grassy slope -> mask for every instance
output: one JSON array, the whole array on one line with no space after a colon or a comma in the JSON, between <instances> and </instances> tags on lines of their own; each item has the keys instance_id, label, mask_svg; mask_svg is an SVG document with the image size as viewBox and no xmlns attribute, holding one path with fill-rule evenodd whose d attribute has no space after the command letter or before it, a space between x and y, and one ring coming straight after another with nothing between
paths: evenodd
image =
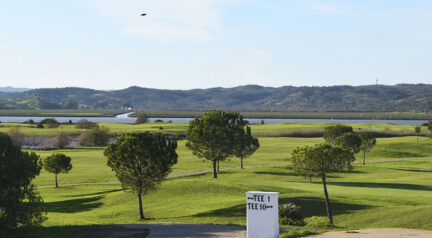
<instances>
[{"instance_id":1,"label":"grassy slope","mask_svg":"<svg viewBox=\"0 0 432 238\"><path fill-rule=\"evenodd\" d=\"M432 211L432 196L429 184L432 174L432 140L421 138L418 144L415 137L378 138L378 144L368 155L368 160L385 160L399 158L420 158L424 161L411 161L375 163L364 166L356 164L354 173L333 175L329 180L329 192L335 215L336 225L349 228L384 227L398 227L431 229ZM245 225L244 192L250 190L279 191L281 195L280 203L294 201L302 207L301 214L305 216L325 215L325 209L322 197L322 184L317 180L310 184L307 179L295 175L288 166L277 168L267 167L222 171L219 179L213 180L210 174L170 179L162 184L161 189L144 197L144 212L150 218L149 222L173 222L232 224ZM133 194L122 192L120 185L95 185L85 186L39 189L47 204L49 220L44 224L48 226L82 225L138 222L137 200ZM71 156L74 168L69 174L60 174L60 183L71 183L113 181L116 177L105 164L102 148L81 148L61 151L36 151L44 157L57 152L63 152ZM322 142L322 138L260 138L261 148L255 155L245 161L247 166L264 165L287 164L292 148L297 145L313 144ZM196 158L184 146L185 141L179 141L179 162L174 168L173 173L206 169L210 169L210 163ZM34 181L38 185L52 184L54 175L44 172ZM220 164L222 168L239 167L238 159L234 158Z\"/></svg>"},{"instance_id":2,"label":"grassy slope","mask_svg":"<svg viewBox=\"0 0 432 238\"><path fill-rule=\"evenodd\" d=\"M76 149L70 149L50 151L34 151L44 158L54 153L64 153L72 158L73 169L68 174L60 174L58 178L60 184L69 183L97 182L116 181L115 175L106 164L106 159L103 155L103 148L78 148ZM245 166L255 166L287 164L289 155L294 147L299 144L312 144L322 142L321 138L302 138L298 139L288 138L260 138L261 147L252 157L245 159ZM185 147L185 141L183 140L178 142L178 147L177 152L179 156L179 161L173 168L172 173L180 173L189 171L206 170L211 169L211 164L208 160L199 159L192 154L192 152ZM51 185L53 182L54 175L43 171L35 180L36 185ZM221 168L234 168L239 167L239 159L235 158L232 158L220 163Z\"/></svg>"},{"instance_id":3,"label":"grassy slope","mask_svg":"<svg viewBox=\"0 0 432 238\"><path fill-rule=\"evenodd\" d=\"M310 184L306 178L293 174L290 168L257 168L238 171L224 171L218 180L213 179L210 174L181 178L170 179L164 183L159 190L144 197L144 213L149 219L145 222L172 222L195 223L232 224L245 225L244 192L251 190L280 191L280 204L293 201L301 206L300 214L307 217L315 215L324 216L325 210L322 193L322 184L317 180ZM431 229L432 209L432 197L430 184L432 161L409 161L411 162L378 163L365 166L356 165L354 173L336 175L329 179L329 192L335 217L335 223L339 226L351 228L380 227L397 227ZM44 225L77 225L139 222L137 211L137 200L133 194L123 192L118 185L101 185L97 186L85 186L56 189L40 189L47 204L50 219Z\"/></svg>"},{"instance_id":4,"label":"grassy slope","mask_svg":"<svg viewBox=\"0 0 432 238\"><path fill-rule=\"evenodd\" d=\"M60 184L115 181L116 177L109 167L106 164L106 160L103 154L103 148L79 148L75 149L70 149L51 151L35 151L43 158L55 153L65 153L72 158L73 170L66 174L60 174L58 178ZM366 160L383 160L394 159L417 158L432 158L432 140L424 138L420 138L420 142L416 144L416 137L399 137L397 138L382 138L378 139L377 145L371 152L367 154ZM322 138L265 138L260 138L261 147L255 154L245 160L245 166L266 166L282 164L288 164L291 151L296 145L310 145L323 142ZM172 174L190 171L205 170L211 170L211 163L206 160L199 159L192 154L185 146L185 141L183 140L178 142L178 147L179 161L173 168ZM42 170L42 174L35 179L36 185L52 185L54 175ZM235 158L231 158L221 163L221 168L239 168L239 159ZM359 162L362 160L362 153L356 155Z\"/></svg>"}]
</instances>

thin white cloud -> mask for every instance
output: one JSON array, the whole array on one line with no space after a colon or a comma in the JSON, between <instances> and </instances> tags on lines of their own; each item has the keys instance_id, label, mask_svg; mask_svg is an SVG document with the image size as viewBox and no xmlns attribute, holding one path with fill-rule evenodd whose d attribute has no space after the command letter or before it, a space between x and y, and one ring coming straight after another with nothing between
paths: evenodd
<instances>
[{"instance_id":1,"label":"thin white cloud","mask_svg":"<svg viewBox=\"0 0 432 238\"><path fill-rule=\"evenodd\" d=\"M230 86L234 86L252 84L261 84L265 83L265 78L263 70L270 61L270 56L268 52L260 49L251 49L243 52L239 52L239 56L232 56L226 60L226 73L219 78L226 78L225 85Z\"/></svg>"},{"instance_id":2,"label":"thin white cloud","mask_svg":"<svg viewBox=\"0 0 432 238\"><path fill-rule=\"evenodd\" d=\"M2 52L7 51L8 47L4 44L0 43L0 52Z\"/></svg>"},{"instance_id":3,"label":"thin white cloud","mask_svg":"<svg viewBox=\"0 0 432 238\"><path fill-rule=\"evenodd\" d=\"M339 15L350 14L350 12L339 7L333 5L321 3L319 2L308 2L307 1L306 6L315 11L324 14Z\"/></svg>"},{"instance_id":4,"label":"thin white cloud","mask_svg":"<svg viewBox=\"0 0 432 238\"><path fill-rule=\"evenodd\" d=\"M101 14L114 18L120 25L125 33L136 36L141 36L158 40L159 41L168 41L180 39L207 39L212 38L212 32L222 28L221 23L223 12L220 6L236 0L125 0L121 1L117 0L92 0L93 5L99 10ZM149 15L143 17L139 15L146 12Z\"/></svg>"}]
</instances>

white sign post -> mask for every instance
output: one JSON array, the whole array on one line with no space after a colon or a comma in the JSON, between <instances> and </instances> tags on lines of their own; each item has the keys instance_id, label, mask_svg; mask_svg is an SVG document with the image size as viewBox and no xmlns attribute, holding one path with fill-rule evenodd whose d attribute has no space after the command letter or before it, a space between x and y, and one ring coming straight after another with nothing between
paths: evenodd
<instances>
[{"instance_id":1,"label":"white sign post","mask_svg":"<svg viewBox=\"0 0 432 238\"><path fill-rule=\"evenodd\" d=\"M247 238L279 238L278 208L278 192L263 192L251 191L246 193L246 199L247 221Z\"/></svg>"}]
</instances>

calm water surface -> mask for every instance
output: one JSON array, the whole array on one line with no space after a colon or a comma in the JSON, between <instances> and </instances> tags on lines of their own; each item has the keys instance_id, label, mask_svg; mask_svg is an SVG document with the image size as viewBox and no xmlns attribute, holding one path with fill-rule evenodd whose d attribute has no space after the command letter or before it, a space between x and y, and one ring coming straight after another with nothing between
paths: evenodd
<instances>
[{"instance_id":1,"label":"calm water surface","mask_svg":"<svg viewBox=\"0 0 432 238\"><path fill-rule=\"evenodd\" d=\"M124 114L118 115L114 117L42 117L20 116L19 117L13 116L0 116L0 122L22 122L27 121L31 119L36 122L38 122L47 118L53 118L58 121L62 123L69 122L70 119L74 123L80 120L85 119L93 122L102 123L134 123L137 118L131 118L127 116L134 112L130 112ZM426 120L373 120L351 119L285 119L263 119L266 124L273 124L285 122L307 122L330 123L387 123L401 125L420 125L427 122ZM194 118L149 118L150 122L157 120L161 120L165 122L170 121L173 123L187 123ZM261 119L253 118L244 118L252 124L259 124L261 121Z\"/></svg>"}]
</instances>

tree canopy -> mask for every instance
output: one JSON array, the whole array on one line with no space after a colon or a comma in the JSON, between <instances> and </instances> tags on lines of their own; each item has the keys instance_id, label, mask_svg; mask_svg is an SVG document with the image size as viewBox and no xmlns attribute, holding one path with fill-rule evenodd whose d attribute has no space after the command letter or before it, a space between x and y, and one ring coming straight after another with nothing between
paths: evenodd
<instances>
[{"instance_id":1,"label":"tree canopy","mask_svg":"<svg viewBox=\"0 0 432 238\"><path fill-rule=\"evenodd\" d=\"M352 151L353 153L357 153L360 151L360 147L362 143L362 141L360 137L357 134L352 132L349 132L337 137L335 144L345 149Z\"/></svg>"},{"instance_id":2,"label":"tree canopy","mask_svg":"<svg viewBox=\"0 0 432 238\"><path fill-rule=\"evenodd\" d=\"M0 226L13 227L20 225L26 225L39 224L46 220L42 198L38 193L35 187L31 182L40 172L42 165L38 155L34 153L22 152L20 148L14 145L10 137L0 132Z\"/></svg>"},{"instance_id":3,"label":"tree canopy","mask_svg":"<svg viewBox=\"0 0 432 238\"><path fill-rule=\"evenodd\" d=\"M124 134L118 138L115 142L107 146L104 153L107 158L107 165L112 168L122 185L123 189L127 190L131 190L138 195L140 219L144 219L141 196L157 188L157 185L161 183L167 176L171 170L172 166L177 163L178 156L176 152L177 142L166 138L163 134L159 133L153 134L149 132L139 133Z\"/></svg>"},{"instance_id":4,"label":"tree canopy","mask_svg":"<svg viewBox=\"0 0 432 238\"><path fill-rule=\"evenodd\" d=\"M193 154L200 158L204 158L213 162L213 177L217 178L216 164L218 161L222 161L231 156L236 152L236 144L238 141L238 136L243 134L245 123L241 115L236 112L225 112L218 110L212 110L214 111L204 113L201 119L196 117L195 119L189 122L189 126L187 132L187 141L186 146L192 150Z\"/></svg>"},{"instance_id":5,"label":"tree canopy","mask_svg":"<svg viewBox=\"0 0 432 238\"><path fill-rule=\"evenodd\" d=\"M259 147L260 145L258 139L253 137L251 133L251 128L247 125L246 128L243 132L238 135L235 149L235 153L234 153L236 157L240 158L241 163L241 167L243 170L243 160L248 157L252 155Z\"/></svg>"},{"instance_id":6,"label":"tree canopy","mask_svg":"<svg viewBox=\"0 0 432 238\"><path fill-rule=\"evenodd\" d=\"M324 131L323 136L326 142L330 144L335 144L338 137L344 135L342 134L353 132L353 128L350 126L340 125L336 125L334 126L330 126L325 128Z\"/></svg>"},{"instance_id":7,"label":"tree canopy","mask_svg":"<svg viewBox=\"0 0 432 238\"><path fill-rule=\"evenodd\" d=\"M60 173L67 173L72 169L71 158L65 155L66 154L57 153L51 155L44 159L43 164L44 169L50 172L55 174L55 184L58 189L58 184L57 175Z\"/></svg>"},{"instance_id":8,"label":"tree canopy","mask_svg":"<svg viewBox=\"0 0 432 238\"><path fill-rule=\"evenodd\" d=\"M332 213L331 212L329 199L326 186L326 178L329 173L333 173L346 171L350 171L352 167L351 163L355 160L354 154L350 151L339 147L334 147L328 144L319 144L312 146L296 147L292 152L292 162L294 171L299 174L306 176L316 176L321 178L324 190L327 213L330 223L333 223Z\"/></svg>"}]
</instances>

